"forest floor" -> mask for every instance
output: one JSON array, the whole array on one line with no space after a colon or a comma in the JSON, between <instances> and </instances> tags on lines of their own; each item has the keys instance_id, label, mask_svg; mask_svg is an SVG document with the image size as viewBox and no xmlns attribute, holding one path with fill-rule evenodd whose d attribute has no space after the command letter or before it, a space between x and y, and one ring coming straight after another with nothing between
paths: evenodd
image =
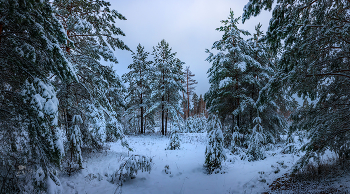
<instances>
[{"instance_id":1,"label":"forest floor","mask_svg":"<svg viewBox=\"0 0 350 194\"><path fill-rule=\"evenodd\" d=\"M181 144L181 150L165 150L169 142L169 138L158 135L150 135L128 136L128 141L130 146L134 151L132 152L121 146L119 142L110 144L110 148L102 152L91 154L84 158L83 169L79 172L69 177L65 176L60 177L61 183L59 190L63 193L96 194L96 193L109 194L117 193L132 194L192 194L197 193L206 194L265 193L306 193L320 193L327 191L337 193L341 191L333 188L341 188L342 193L350 192L350 178L349 174L345 174L341 177L336 177L317 182L313 181L309 187L300 185L295 189L292 187L286 190L276 190L272 191L271 188L283 188L283 184L289 184L287 176L292 166L300 158L292 154L281 154L282 146L278 146L273 150L267 152L267 158L263 160L252 162L245 160L240 160L237 155L232 155L227 151L227 159L223 164L223 168L220 173L208 175L203 167L204 161L206 142L206 133L188 133L186 134L180 134ZM134 179L129 179L120 187L107 181L106 175L111 174L116 171L126 158L132 155L144 155L152 158L152 170L150 173L146 172L139 172ZM169 172L165 172L165 165L169 165ZM320 183L325 186L320 188Z\"/></svg>"}]
</instances>

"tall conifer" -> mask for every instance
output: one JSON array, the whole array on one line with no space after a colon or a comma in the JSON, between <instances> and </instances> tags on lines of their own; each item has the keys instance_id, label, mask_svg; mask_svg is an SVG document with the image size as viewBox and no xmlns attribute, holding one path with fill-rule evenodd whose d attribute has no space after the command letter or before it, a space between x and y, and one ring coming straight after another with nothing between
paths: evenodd
<instances>
[{"instance_id":1,"label":"tall conifer","mask_svg":"<svg viewBox=\"0 0 350 194\"><path fill-rule=\"evenodd\" d=\"M60 184L53 170L53 166L59 167L64 153L58 123L58 101L55 88L50 82L50 78L56 76L63 80L74 79L73 73L59 46L66 42L60 22L53 15L53 11L48 1L20 0L0 1L0 11L1 15L0 26L0 138L0 180L1 184L0 193L18 193L22 192L35 193L45 192L48 187L47 181L52 180L58 185ZM22 177L15 173L19 165L26 166L27 171ZM23 190L30 187L34 190Z\"/></svg>"},{"instance_id":2,"label":"tall conifer","mask_svg":"<svg viewBox=\"0 0 350 194\"><path fill-rule=\"evenodd\" d=\"M302 130L307 132L309 141L302 148L306 153L295 167L301 167L308 163L309 159L313 157L318 161L320 155L327 149L333 150L341 157L350 158L349 139L349 101L350 91L348 86L350 82L349 65L349 52L350 48L349 37L349 11L350 1L345 1L317 0L295 1L279 0L274 8L268 32L266 38L274 52L282 51L280 59L278 62L278 72L270 90L272 92L281 87L288 88L287 92L290 95L297 93L299 97L312 99L310 106L305 107L296 112L292 115L293 123L291 131ZM250 0L245 7L244 20L248 19L251 16L257 16L263 8L271 11L274 0L268 0L260 1Z\"/></svg>"},{"instance_id":3,"label":"tall conifer","mask_svg":"<svg viewBox=\"0 0 350 194\"><path fill-rule=\"evenodd\" d=\"M176 56L176 52L172 53L172 48L170 48L168 43L163 39L154 49L153 53L154 59L154 69L152 77L153 82L151 86L153 92L152 97L154 104L151 110L156 108L160 108L161 114L161 131L163 135L167 135L167 125L169 117L176 121L180 119L180 114L182 114L181 107L179 103L181 98L180 92L184 90L182 85L183 81L182 68L184 63L174 56Z\"/></svg>"}]
</instances>

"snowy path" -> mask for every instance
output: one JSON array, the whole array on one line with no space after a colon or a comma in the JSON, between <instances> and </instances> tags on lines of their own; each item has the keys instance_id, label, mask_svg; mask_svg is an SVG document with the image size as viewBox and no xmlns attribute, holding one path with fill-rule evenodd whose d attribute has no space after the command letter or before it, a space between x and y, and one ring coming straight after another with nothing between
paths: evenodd
<instances>
[{"instance_id":1,"label":"snowy path","mask_svg":"<svg viewBox=\"0 0 350 194\"><path fill-rule=\"evenodd\" d=\"M224 165L224 174L217 174L207 175L203 168L205 147L206 145L206 138L205 134L184 134L179 137L182 139L181 150L164 150L169 139L159 137L154 139L150 138L136 137L130 139L130 143L136 148L135 152L145 155L152 156L154 164L151 174L139 174L136 179L132 180L123 186L123 192L128 193L147 193L151 194L160 193L188 194L197 193L209 194L213 193L254 193L265 190L268 186L267 183L272 181L279 176L286 172L289 165L284 165L285 169L280 166L277 162L284 161L286 164L294 161L291 155L287 162L284 155L283 158L275 157L268 158L262 161L252 162L243 161L235 159L234 156L227 156L232 162L227 161ZM165 165L169 165L172 174L165 174L163 170ZM281 170L276 174L273 172L277 169L270 166L273 165ZM264 177L267 182L261 181ZM258 173L263 171L263 175Z\"/></svg>"},{"instance_id":2,"label":"snowy path","mask_svg":"<svg viewBox=\"0 0 350 194\"><path fill-rule=\"evenodd\" d=\"M140 172L135 178L125 182L122 188L122 193L131 194L190 194L199 193L203 194L226 193L260 193L267 189L269 183L286 173L296 159L291 155L280 155L276 150L276 155L272 156L272 151L268 158L262 161L250 162L238 160L236 156L228 155L228 159L224 164L224 174L217 174L207 175L203 167L206 142L206 134L182 134L180 137L182 141L180 150L165 150L169 139L164 137L156 136L133 136L129 137L128 142L135 152L129 152L118 143L111 144L110 150L95 157L86 160L82 172L71 177L62 178L62 193L101 193L105 194L114 193L117 187L106 180L105 174L114 172L119 166L122 159L130 154L138 154L152 157L153 166L150 174ZM163 171L166 165L169 165L171 173L167 174Z\"/></svg>"}]
</instances>

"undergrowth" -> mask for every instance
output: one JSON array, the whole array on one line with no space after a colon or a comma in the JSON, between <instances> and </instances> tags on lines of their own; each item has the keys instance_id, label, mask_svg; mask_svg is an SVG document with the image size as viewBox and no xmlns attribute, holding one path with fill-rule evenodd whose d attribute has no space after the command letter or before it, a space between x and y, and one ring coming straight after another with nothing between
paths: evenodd
<instances>
[{"instance_id":1,"label":"undergrowth","mask_svg":"<svg viewBox=\"0 0 350 194\"><path fill-rule=\"evenodd\" d=\"M281 193L279 192L288 193L315 193L319 194L328 193L345 193L349 190L348 185L336 184L336 183L340 177L350 174L350 161L338 158L328 158L330 159L320 162L319 164L311 163L306 166L295 173L290 174L286 173L281 177L277 178L269 187L273 193Z\"/></svg>"}]
</instances>

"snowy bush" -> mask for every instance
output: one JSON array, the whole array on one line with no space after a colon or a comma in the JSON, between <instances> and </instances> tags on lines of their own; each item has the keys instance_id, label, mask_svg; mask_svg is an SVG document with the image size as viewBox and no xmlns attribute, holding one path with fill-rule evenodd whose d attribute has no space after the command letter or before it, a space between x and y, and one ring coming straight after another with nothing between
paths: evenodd
<instances>
[{"instance_id":1,"label":"snowy bush","mask_svg":"<svg viewBox=\"0 0 350 194\"><path fill-rule=\"evenodd\" d=\"M83 122L83 121L80 115L74 115L72 121L72 125L69 129L67 135L66 149L68 152L66 155L65 159L62 163L62 165L65 170L68 173L69 177L72 173L82 169L82 159L83 161L82 154L82 149L81 151L82 145L82 139L81 126Z\"/></svg>"},{"instance_id":2,"label":"snowy bush","mask_svg":"<svg viewBox=\"0 0 350 194\"><path fill-rule=\"evenodd\" d=\"M125 147L131 151L133 151L132 150L129 145L124 134L122 125L118 120L113 117L109 117L107 120L107 124L106 126L107 132L107 136L106 141L113 142L115 142L119 140L121 141L121 145L124 147Z\"/></svg>"},{"instance_id":3,"label":"snowy bush","mask_svg":"<svg viewBox=\"0 0 350 194\"><path fill-rule=\"evenodd\" d=\"M269 143L268 136L264 130L264 129L261 122L261 118L258 116L253 119L254 124L253 128L249 130L249 133L244 134L240 133L241 129L236 126L232 135L231 152L234 154L239 155L242 160L248 159L246 160L251 161L262 160L266 158L266 156L265 151L273 149L273 145L275 144Z\"/></svg>"},{"instance_id":4,"label":"snowy bush","mask_svg":"<svg viewBox=\"0 0 350 194\"><path fill-rule=\"evenodd\" d=\"M265 153L264 146L266 142L266 137L264 133L263 132L263 128L261 124L261 119L258 115L253 121L255 124L255 125L252 130L252 132L249 138L248 145L247 155L248 157L248 161L251 161L262 160L266 158Z\"/></svg>"},{"instance_id":5,"label":"snowy bush","mask_svg":"<svg viewBox=\"0 0 350 194\"><path fill-rule=\"evenodd\" d=\"M297 152L298 150L297 146L298 147L297 143L296 143L294 138L295 136L294 137L295 133L294 135L288 135L288 137L287 137L285 146L281 152L281 153L286 154L292 154Z\"/></svg>"},{"instance_id":6,"label":"snowy bush","mask_svg":"<svg viewBox=\"0 0 350 194\"><path fill-rule=\"evenodd\" d=\"M204 164L209 174L211 174L214 170L219 169L221 169L221 164L226 158L225 152L223 144L223 140L224 140L221 128L221 124L219 120L216 116L213 116L209 124L208 139L208 143L206 147L205 154L205 164Z\"/></svg>"},{"instance_id":7,"label":"snowy bush","mask_svg":"<svg viewBox=\"0 0 350 194\"><path fill-rule=\"evenodd\" d=\"M119 169L115 172L109 177L108 181L114 184L122 185L124 181L134 178L137 174L138 171L146 172L150 173L151 169L152 162L152 158L144 156L138 155L132 155L132 156L128 158L125 162L120 165Z\"/></svg>"},{"instance_id":8,"label":"snowy bush","mask_svg":"<svg viewBox=\"0 0 350 194\"><path fill-rule=\"evenodd\" d=\"M195 116L193 117L189 117L185 122L185 126L183 130L183 132L194 133L199 133L206 132L207 130L207 121L206 117L202 116Z\"/></svg>"},{"instance_id":9,"label":"snowy bush","mask_svg":"<svg viewBox=\"0 0 350 194\"><path fill-rule=\"evenodd\" d=\"M87 114L89 125L89 132L95 140L102 143L103 142L106 140L106 125L105 110L101 107L99 107L94 104L91 104L87 105Z\"/></svg>"},{"instance_id":10,"label":"snowy bush","mask_svg":"<svg viewBox=\"0 0 350 194\"><path fill-rule=\"evenodd\" d=\"M169 144L167 148L167 150L176 150L180 149L180 139L178 133L174 132L175 133L172 133Z\"/></svg>"},{"instance_id":11,"label":"snowy bush","mask_svg":"<svg viewBox=\"0 0 350 194\"><path fill-rule=\"evenodd\" d=\"M249 146L246 155L247 153L247 159L249 162L253 161L262 160L266 158L265 153L263 147L260 147L260 146L256 144L253 144Z\"/></svg>"}]
</instances>

